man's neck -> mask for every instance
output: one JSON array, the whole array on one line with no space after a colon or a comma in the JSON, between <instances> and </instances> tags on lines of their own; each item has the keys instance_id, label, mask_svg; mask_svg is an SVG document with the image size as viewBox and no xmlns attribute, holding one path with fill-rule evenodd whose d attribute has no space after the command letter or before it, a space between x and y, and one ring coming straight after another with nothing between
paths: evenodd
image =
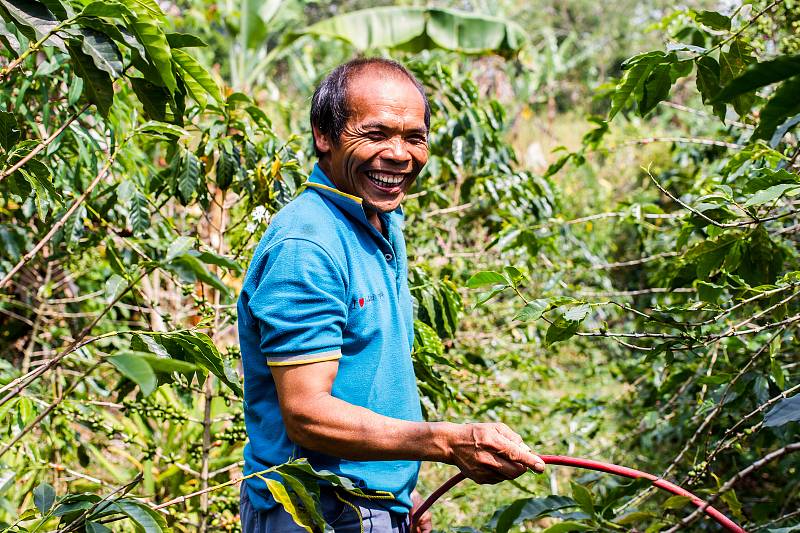
<instances>
[{"instance_id":1,"label":"man's neck","mask_svg":"<svg viewBox=\"0 0 800 533\"><path fill-rule=\"evenodd\" d=\"M380 234L385 235L381 218L380 217L378 211L367 207L365 207L364 210L368 221Z\"/></svg>"}]
</instances>

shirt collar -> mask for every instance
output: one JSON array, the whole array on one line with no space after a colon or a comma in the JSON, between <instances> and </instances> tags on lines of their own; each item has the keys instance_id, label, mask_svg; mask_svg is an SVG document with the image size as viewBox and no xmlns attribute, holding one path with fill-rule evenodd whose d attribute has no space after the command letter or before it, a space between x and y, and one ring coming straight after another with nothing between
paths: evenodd
<instances>
[{"instance_id":1,"label":"shirt collar","mask_svg":"<svg viewBox=\"0 0 800 533\"><path fill-rule=\"evenodd\" d=\"M363 207L363 201L360 197L339 191L317 163L315 164L312 172L305 185L311 188L332 202L340 209L349 214L372 229L372 226L369 222ZM388 219L395 223L400 223L403 217L403 213L400 207L389 214Z\"/></svg>"}]
</instances>

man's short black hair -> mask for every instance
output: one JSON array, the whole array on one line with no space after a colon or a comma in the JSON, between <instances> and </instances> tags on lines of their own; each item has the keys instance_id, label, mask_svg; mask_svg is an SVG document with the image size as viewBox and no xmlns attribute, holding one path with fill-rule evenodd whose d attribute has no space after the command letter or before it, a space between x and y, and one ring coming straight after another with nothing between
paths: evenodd
<instances>
[{"instance_id":1,"label":"man's short black hair","mask_svg":"<svg viewBox=\"0 0 800 533\"><path fill-rule=\"evenodd\" d=\"M350 79L367 68L374 68L403 75L413 83L420 93L424 102L424 120L426 129L430 129L430 107L424 87L419 81L406 67L395 61L383 58L371 57L351 60L335 68L317 87L312 98L310 117L311 126L316 128L330 139L333 144L338 143L350 114L348 103L347 89ZM323 155L317 147L314 140L315 152L319 158Z\"/></svg>"}]
</instances>

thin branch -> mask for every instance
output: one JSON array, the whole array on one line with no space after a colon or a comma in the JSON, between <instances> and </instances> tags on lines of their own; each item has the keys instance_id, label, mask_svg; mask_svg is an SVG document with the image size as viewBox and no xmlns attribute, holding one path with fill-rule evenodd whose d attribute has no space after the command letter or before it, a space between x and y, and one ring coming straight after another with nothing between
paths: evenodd
<instances>
[{"instance_id":1,"label":"thin branch","mask_svg":"<svg viewBox=\"0 0 800 533\"><path fill-rule=\"evenodd\" d=\"M746 422L750 419L762 413L775 404L782 400L787 398L795 392L800 391L800 383L784 391L760 405L754 410L738 420L736 423L725 432L712 452L706 457L705 462L710 465L719 453L730 447L736 441L740 435L735 435L731 441L725 442L731 436Z\"/></svg>"},{"instance_id":2,"label":"thin branch","mask_svg":"<svg viewBox=\"0 0 800 533\"><path fill-rule=\"evenodd\" d=\"M675 196L662 186L652 174L649 168L645 169L645 170L651 180L661 192L690 212L700 217L715 226L722 228L740 227L740 225L733 223L721 223L709 217L703 213L693 208Z\"/></svg>"},{"instance_id":3,"label":"thin branch","mask_svg":"<svg viewBox=\"0 0 800 533\"><path fill-rule=\"evenodd\" d=\"M94 327L116 304L133 286L153 269L149 270L145 270L134 280L113 300L112 300L94 320L86 326L79 333L62 352L51 359L45 364L39 367L20 380L14 380L18 383L13 390L0 399L0 406L4 405L20 393L39 377L46 372L60 363L63 358L89 343L98 340L102 338L119 334L119 332L110 332L82 342L85 336L89 334ZM0 392L7 390L8 386L5 386Z\"/></svg>"},{"instance_id":4,"label":"thin branch","mask_svg":"<svg viewBox=\"0 0 800 533\"><path fill-rule=\"evenodd\" d=\"M101 359L91 366L85 371L68 387L61 392L51 404L37 415L35 419L14 436L14 438L7 444L0 448L0 458L6 453L27 434L41 423L43 419L49 415L65 398L79 383L103 362Z\"/></svg>"},{"instance_id":5,"label":"thin branch","mask_svg":"<svg viewBox=\"0 0 800 533\"><path fill-rule=\"evenodd\" d=\"M748 20L747 23L734 33L721 41L714 46L705 51L700 55L707 55L716 49L720 48L728 42L736 38L755 22L755 21L774 7L782 2L784 0L774 0L759 12Z\"/></svg>"},{"instance_id":6,"label":"thin branch","mask_svg":"<svg viewBox=\"0 0 800 533\"><path fill-rule=\"evenodd\" d=\"M421 217L423 219L440 215L454 213L466 210L474 206L476 204L473 202L467 202L469 203L449 207L435 210L427 212L423 212Z\"/></svg>"},{"instance_id":7,"label":"thin branch","mask_svg":"<svg viewBox=\"0 0 800 533\"><path fill-rule=\"evenodd\" d=\"M13 173L23 166L41 151L48 146L74 121L91 105L87 103L77 112L72 115L51 135L41 143L35 147L26 155L7 169L0 172L0 181Z\"/></svg>"},{"instance_id":8,"label":"thin branch","mask_svg":"<svg viewBox=\"0 0 800 533\"><path fill-rule=\"evenodd\" d=\"M41 250L66 223L69 218L87 198L90 193L100 182L105 177L119 152L119 146L100 171L89 185L60 219L53 225L48 233L29 251L25 254L15 266L11 268L4 278L0 282L0 289L29 261Z\"/></svg>"},{"instance_id":9,"label":"thin branch","mask_svg":"<svg viewBox=\"0 0 800 533\"><path fill-rule=\"evenodd\" d=\"M665 252L633 260L612 263L604 264L592 265L591 270L604 270L622 267L634 266L643 264L664 258L674 257L681 255L677 252Z\"/></svg>"},{"instance_id":10,"label":"thin branch","mask_svg":"<svg viewBox=\"0 0 800 533\"><path fill-rule=\"evenodd\" d=\"M717 118L713 115L705 111L691 108L681 104L669 101L662 101L660 104L674 109L709 118ZM726 123L741 128L754 130L756 126L736 121L731 121Z\"/></svg>"},{"instance_id":11,"label":"thin branch","mask_svg":"<svg viewBox=\"0 0 800 533\"><path fill-rule=\"evenodd\" d=\"M664 478L670 474L672 470L676 467L700 435L711 423L722 410L725 398L730 390L738 381L750 368L753 364L769 347L775 338L776 339L787 329L784 327L774 333L727 384L715 406L698 427L690 438L685 442L683 447L679 453L663 473L660 477Z\"/></svg>"},{"instance_id":12,"label":"thin branch","mask_svg":"<svg viewBox=\"0 0 800 533\"><path fill-rule=\"evenodd\" d=\"M626 145L644 145L659 142L686 143L687 144L697 144L722 147L733 149L740 149L744 148L744 145L711 139L699 138L667 137L648 137L650 138L645 138L626 141L621 144Z\"/></svg>"},{"instance_id":13,"label":"thin branch","mask_svg":"<svg viewBox=\"0 0 800 533\"><path fill-rule=\"evenodd\" d=\"M783 456L800 450L800 442L795 442L772 452L738 472L726 482L700 506L674 526L665 532L668 533L675 533L684 529L699 518L710 505L723 494L732 489L737 482L763 467L768 463Z\"/></svg>"},{"instance_id":14,"label":"thin branch","mask_svg":"<svg viewBox=\"0 0 800 533\"><path fill-rule=\"evenodd\" d=\"M43 36L40 40L33 43L21 54L16 59L12 61L4 68L0 70L0 81L18 66L31 54L37 51L49 39L66 26L75 21L73 17L62 22L55 26Z\"/></svg>"}]
</instances>

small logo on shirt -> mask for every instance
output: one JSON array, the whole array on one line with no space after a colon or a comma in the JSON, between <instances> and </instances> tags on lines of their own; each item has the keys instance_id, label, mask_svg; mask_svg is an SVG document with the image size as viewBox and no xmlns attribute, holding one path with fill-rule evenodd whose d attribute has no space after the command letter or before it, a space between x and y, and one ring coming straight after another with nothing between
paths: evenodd
<instances>
[{"instance_id":1,"label":"small logo on shirt","mask_svg":"<svg viewBox=\"0 0 800 533\"><path fill-rule=\"evenodd\" d=\"M364 296L352 298L349 308L351 310L362 308L377 301L382 300L386 297L385 292L381 291L381 292L371 294Z\"/></svg>"}]
</instances>

